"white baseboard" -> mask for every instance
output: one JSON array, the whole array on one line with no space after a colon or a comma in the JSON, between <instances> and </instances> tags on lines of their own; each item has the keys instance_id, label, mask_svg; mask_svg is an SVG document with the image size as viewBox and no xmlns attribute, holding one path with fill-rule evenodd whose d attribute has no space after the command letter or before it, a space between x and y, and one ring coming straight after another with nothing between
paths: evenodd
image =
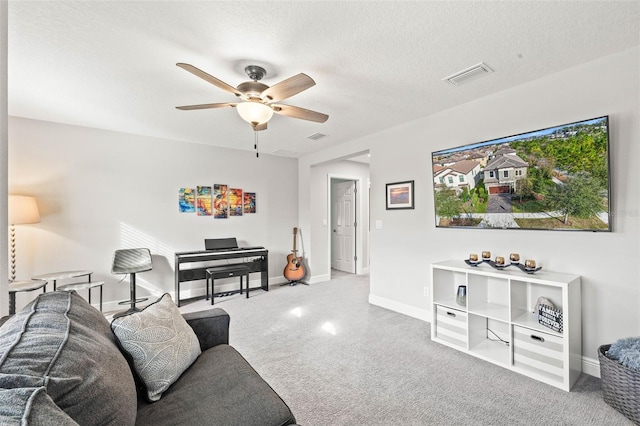
<instances>
[{"instance_id":1,"label":"white baseboard","mask_svg":"<svg viewBox=\"0 0 640 426\"><path fill-rule=\"evenodd\" d=\"M409 316L428 322L430 322L432 317L431 315L431 311L424 309L417 308L413 306L382 297L370 294L369 297L369 303L387 309Z\"/></svg>"},{"instance_id":2,"label":"white baseboard","mask_svg":"<svg viewBox=\"0 0 640 426\"><path fill-rule=\"evenodd\" d=\"M313 284L321 282L328 281L331 279L330 274L321 274L323 275L318 275L312 276L306 281L310 284Z\"/></svg>"},{"instance_id":3,"label":"white baseboard","mask_svg":"<svg viewBox=\"0 0 640 426\"><path fill-rule=\"evenodd\" d=\"M596 359L586 357L582 356L582 372L595 377L600 378L600 368L599 361Z\"/></svg>"},{"instance_id":4,"label":"white baseboard","mask_svg":"<svg viewBox=\"0 0 640 426\"><path fill-rule=\"evenodd\" d=\"M422 309L399 302L382 297L369 294L369 303L409 316L422 320L426 322L430 323L432 318L431 311L424 309ZM600 378L600 369L599 360L582 356L582 372L589 375Z\"/></svg>"},{"instance_id":5,"label":"white baseboard","mask_svg":"<svg viewBox=\"0 0 640 426\"><path fill-rule=\"evenodd\" d=\"M330 274L325 274L315 275L310 277L305 281L309 283L309 284L313 284L327 281L331 280L331 274L329 273ZM365 275L369 274L369 269L367 268L362 268L364 269L355 275Z\"/></svg>"}]
</instances>

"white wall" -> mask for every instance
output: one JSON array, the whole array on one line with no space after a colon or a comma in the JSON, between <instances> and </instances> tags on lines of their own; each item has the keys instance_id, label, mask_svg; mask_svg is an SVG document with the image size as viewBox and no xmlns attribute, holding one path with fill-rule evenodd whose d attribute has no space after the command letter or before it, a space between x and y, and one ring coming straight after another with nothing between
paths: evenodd
<instances>
[{"instance_id":1,"label":"white wall","mask_svg":"<svg viewBox=\"0 0 640 426\"><path fill-rule=\"evenodd\" d=\"M357 255L359 259L357 273L367 273L369 265L368 259L369 239L368 225L369 209L369 196L368 192L369 168L367 164L350 161L339 161L312 167L311 171L309 191L312 195L311 200L311 239L314 243L314 251L315 255L308 260L313 281L318 281L330 279L330 245L331 219L329 209L329 178L352 178L360 180L360 186L358 196L357 219L359 226L356 244Z\"/></svg>"},{"instance_id":2,"label":"white wall","mask_svg":"<svg viewBox=\"0 0 640 426\"><path fill-rule=\"evenodd\" d=\"M7 214L8 195L7 188L8 139L8 122L7 118L8 104L8 68L7 54L8 50L8 2L2 1L0 4L0 223L6 224L8 219ZM4 278L9 276L8 265L8 258L9 252L7 244L0 244L0 277L4 277L0 281L0 296L8 293L8 281ZM7 227L4 226L0 228L0 241L8 241L8 234ZM8 314L8 304L2 303L0 306L0 317Z\"/></svg>"},{"instance_id":3,"label":"white wall","mask_svg":"<svg viewBox=\"0 0 640 426\"><path fill-rule=\"evenodd\" d=\"M292 227L297 225L297 159L261 154L258 159L253 152L227 149L60 124L9 117L9 192L36 196L42 219L41 224L17 226L17 279L49 272L80 269L94 270L94 280L105 280L105 301L128 300L128 282L116 283L121 277L109 273L114 249L133 247L149 247L154 257L154 270L138 275L139 293L159 295L174 290L174 252L204 249L204 238L237 237L240 246L265 246L269 251L269 276L272 283L283 282L282 273L290 247ZM257 213L225 219L217 219L178 212L178 188L217 184L257 193ZM204 280L184 285L183 299L194 288L193 294L204 294ZM18 309L32 298L34 294L18 293ZM251 274L252 285L258 285L259 274Z\"/></svg>"},{"instance_id":4,"label":"white wall","mask_svg":"<svg viewBox=\"0 0 640 426\"><path fill-rule=\"evenodd\" d=\"M640 271L637 267L640 257L640 172L638 166L640 155L640 54L638 48L633 48L484 98L302 159L299 165L300 181L310 179L308 169L314 164L343 156L347 153L370 149L371 201L371 222L382 221L383 229L371 229L370 302L424 319L429 318L429 299L424 296L424 288L430 284L428 264L452 258L463 259L471 252L489 250L494 254L516 252L523 256L536 259L548 270L582 275L583 356L596 360L598 346L624 336L640 336ZM430 152L468 143L486 140L603 115L610 115L613 224L613 233L510 230L435 229L430 158ZM387 211L384 207L385 183L415 179L415 210ZM304 223L311 217L306 198L300 196L300 222ZM323 243L312 240L310 244L313 251ZM450 90L465 90L463 85Z\"/></svg>"}]
</instances>

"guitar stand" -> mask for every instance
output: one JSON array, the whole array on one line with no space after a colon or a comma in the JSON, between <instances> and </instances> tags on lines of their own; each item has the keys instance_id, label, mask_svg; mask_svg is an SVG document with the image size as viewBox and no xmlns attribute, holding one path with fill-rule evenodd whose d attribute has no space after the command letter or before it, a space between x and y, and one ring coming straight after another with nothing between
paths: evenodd
<instances>
[{"instance_id":1,"label":"guitar stand","mask_svg":"<svg viewBox=\"0 0 640 426\"><path fill-rule=\"evenodd\" d=\"M289 281L280 285L281 286L289 285L290 286L294 286L298 284L303 284L308 286L309 284L303 281L299 280L292 280L294 281Z\"/></svg>"}]
</instances>

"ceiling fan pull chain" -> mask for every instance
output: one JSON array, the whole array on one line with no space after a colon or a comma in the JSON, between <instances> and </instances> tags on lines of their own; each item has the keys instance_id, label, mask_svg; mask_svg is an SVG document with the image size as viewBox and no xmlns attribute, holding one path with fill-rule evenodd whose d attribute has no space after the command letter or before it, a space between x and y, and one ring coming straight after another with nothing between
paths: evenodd
<instances>
[{"instance_id":1,"label":"ceiling fan pull chain","mask_svg":"<svg viewBox=\"0 0 640 426\"><path fill-rule=\"evenodd\" d=\"M254 148L256 151L256 158L259 158L258 145L258 132L256 131L254 131Z\"/></svg>"}]
</instances>

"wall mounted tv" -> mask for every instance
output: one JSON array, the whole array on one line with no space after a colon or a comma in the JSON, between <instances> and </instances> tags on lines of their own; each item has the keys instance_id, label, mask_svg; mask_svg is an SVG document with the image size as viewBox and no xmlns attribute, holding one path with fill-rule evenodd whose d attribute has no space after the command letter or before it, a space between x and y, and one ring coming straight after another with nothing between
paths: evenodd
<instances>
[{"instance_id":1,"label":"wall mounted tv","mask_svg":"<svg viewBox=\"0 0 640 426\"><path fill-rule=\"evenodd\" d=\"M600 231L611 231L608 115L492 140L465 145L432 153L436 227Z\"/></svg>"}]
</instances>

